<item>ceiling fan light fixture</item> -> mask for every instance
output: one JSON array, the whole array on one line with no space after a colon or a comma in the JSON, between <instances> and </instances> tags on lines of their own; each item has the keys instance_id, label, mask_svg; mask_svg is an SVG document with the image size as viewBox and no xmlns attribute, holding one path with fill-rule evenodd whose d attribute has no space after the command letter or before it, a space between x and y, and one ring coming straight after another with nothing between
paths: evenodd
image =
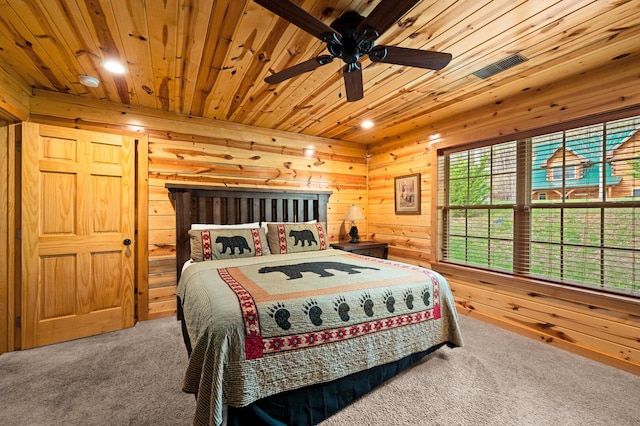
<instances>
[{"instance_id":1,"label":"ceiling fan light fixture","mask_svg":"<svg viewBox=\"0 0 640 426\"><path fill-rule=\"evenodd\" d=\"M95 77L88 75L79 75L78 78L79 82L84 86L94 88L99 86L100 81Z\"/></svg>"}]
</instances>

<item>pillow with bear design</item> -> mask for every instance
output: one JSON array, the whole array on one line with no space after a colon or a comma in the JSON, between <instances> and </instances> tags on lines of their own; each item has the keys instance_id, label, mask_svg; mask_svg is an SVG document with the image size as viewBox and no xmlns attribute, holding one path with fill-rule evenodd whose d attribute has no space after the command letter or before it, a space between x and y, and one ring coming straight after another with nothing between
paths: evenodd
<instances>
[{"instance_id":1,"label":"pillow with bear design","mask_svg":"<svg viewBox=\"0 0 640 426\"><path fill-rule=\"evenodd\" d=\"M268 224L268 228L267 237L271 253L276 254L281 254L311 251L326 250L329 246L326 233L326 228L325 223L320 223L308 224L307 223L289 224L284 223L278 224Z\"/></svg>"},{"instance_id":2,"label":"pillow with bear design","mask_svg":"<svg viewBox=\"0 0 640 426\"><path fill-rule=\"evenodd\" d=\"M265 221L261 222L261 226L265 231L265 235L266 233L268 237L268 225L271 224L287 224L291 225L296 224L314 224L318 222L316 219L302 222L271 222Z\"/></svg>"},{"instance_id":3,"label":"pillow with bear design","mask_svg":"<svg viewBox=\"0 0 640 426\"><path fill-rule=\"evenodd\" d=\"M209 260L214 260L269 255L270 251L264 230L258 227L257 228L237 229L220 229L190 230L188 233L190 237L191 254L191 258L197 262Z\"/></svg>"}]
</instances>

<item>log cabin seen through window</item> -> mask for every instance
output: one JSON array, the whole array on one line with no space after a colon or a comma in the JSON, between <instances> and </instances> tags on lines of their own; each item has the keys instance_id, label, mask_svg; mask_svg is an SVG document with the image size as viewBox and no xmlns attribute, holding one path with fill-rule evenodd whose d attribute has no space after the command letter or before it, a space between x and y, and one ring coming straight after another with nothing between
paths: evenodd
<instances>
[{"instance_id":1,"label":"log cabin seen through window","mask_svg":"<svg viewBox=\"0 0 640 426\"><path fill-rule=\"evenodd\" d=\"M640 158L640 116L546 134L483 146L446 150L438 154L438 184L437 201L439 234L438 261L478 268L585 288L640 297Z\"/></svg>"}]
</instances>

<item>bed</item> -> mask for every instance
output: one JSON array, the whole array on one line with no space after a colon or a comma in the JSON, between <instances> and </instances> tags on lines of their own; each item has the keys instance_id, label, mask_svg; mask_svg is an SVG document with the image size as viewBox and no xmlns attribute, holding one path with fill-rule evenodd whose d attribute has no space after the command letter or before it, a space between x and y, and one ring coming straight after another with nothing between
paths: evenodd
<instances>
[{"instance_id":1,"label":"bed","mask_svg":"<svg viewBox=\"0 0 640 426\"><path fill-rule=\"evenodd\" d=\"M447 283L437 272L411 265L330 249L326 231L328 191L308 192L167 184L176 208L176 237L178 318L181 322L185 344L190 355L182 390L196 395L195 424L317 424L377 386L444 345L455 347L462 345L453 299ZM193 224L204 224L198 229L191 229Z\"/></svg>"}]
</instances>

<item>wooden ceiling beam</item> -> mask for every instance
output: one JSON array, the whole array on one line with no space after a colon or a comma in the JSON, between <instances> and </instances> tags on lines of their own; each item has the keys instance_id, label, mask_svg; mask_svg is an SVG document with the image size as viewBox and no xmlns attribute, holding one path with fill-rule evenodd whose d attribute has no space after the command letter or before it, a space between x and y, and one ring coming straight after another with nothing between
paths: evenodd
<instances>
[{"instance_id":1,"label":"wooden ceiling beam","mask_svg":"<svg viewBox=\"0 0 640 426\"><path fill-rule=\"evenodd\" d=\"M28 120L30 113L30 102L31 88L25 82L17 80L5 70L6 66L0 59L0 109L6 112L5 117L6 121L14 121L13 119L9 120L12 116L16 119L24 121Z\"/></svg>"},{"instance_id":2,"label":"wooden ceiling beam","mask_svg":"<svg viewBox=\"0 0 640 426\"><path fill-rule=\"evenodd\" d=\"M185 115L143 107L127 105L72 95L68 95L36 89L31 100L31 114L44 121L46 118L67 120L68 123L81 122L100 124L106 127L114 126L130 132L147 133L152 131L199 136L210 136L214 131L218 138L244 141L250 143L264 143L278 147L282 147L297 143L302 147L310 148L314 146L339 146L345 150L351 149L355 152L363 152L362 144L293 133L245 125L240 123L210 120L205 118ZM278 141L283 138L287 140L287 144L282 144Z\"/></svg>"}]
</instances>

